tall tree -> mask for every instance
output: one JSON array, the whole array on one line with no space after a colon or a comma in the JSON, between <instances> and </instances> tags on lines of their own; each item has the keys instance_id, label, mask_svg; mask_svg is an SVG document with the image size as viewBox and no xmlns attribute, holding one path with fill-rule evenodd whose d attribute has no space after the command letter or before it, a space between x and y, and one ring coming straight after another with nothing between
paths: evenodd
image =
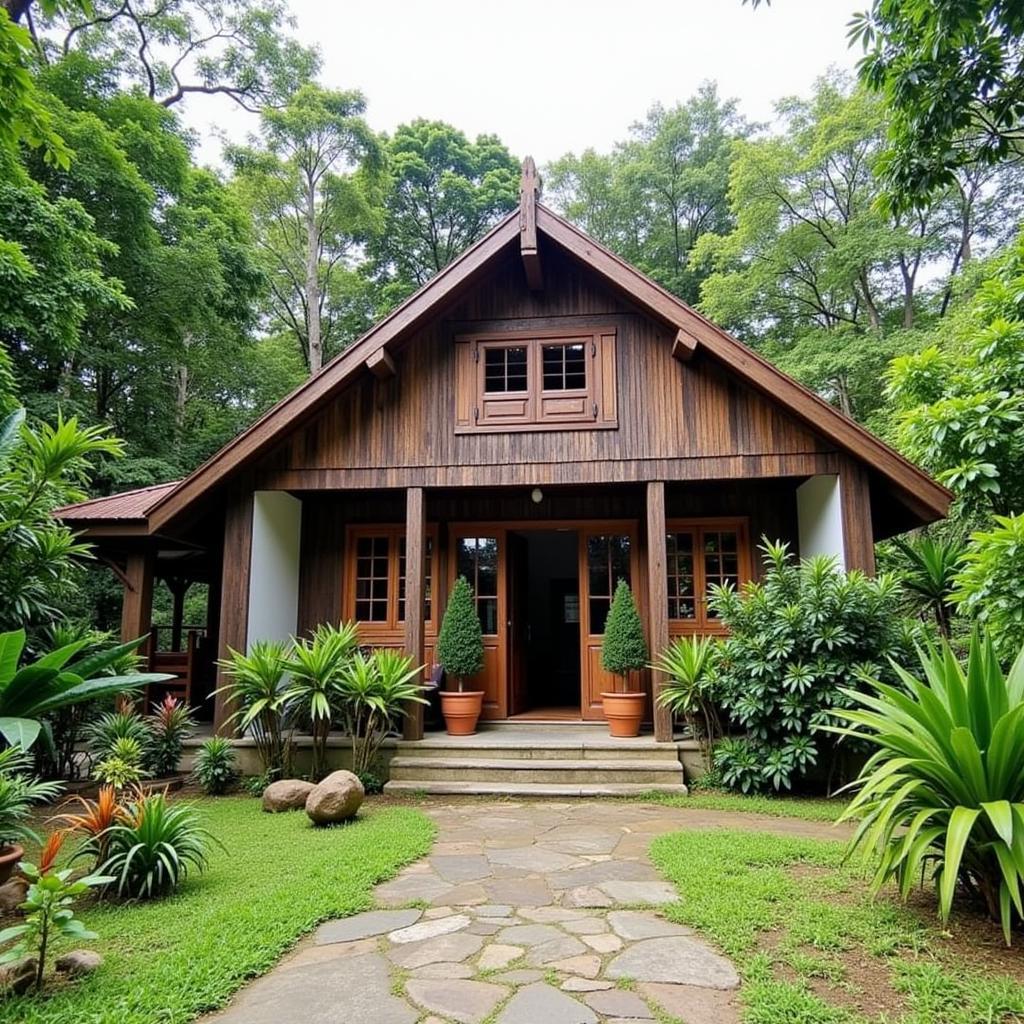
<instances>
[{"instance_id":1,"label":"tall tree","mask_svg":"<svg viewBox=\"0 0 1024 1024\"><path fill-rule=\"evenodd\" d=\"M356 237L371 230L370 213L362 182L353 173L358 166L370 178L378 160L377 140L364 121L365 100L360 93L331 91L309 83L298 90L283 109L265 108L261 116L261 140L253 140L249 147L233 147L227 152L257 225L261 255L270 285L273 328L291 330L299 345L311 376L323 366L325 349L336 343L344 320L344 306L333 301L345 288L340 279L351 273L358 251Z\"/></svg>"},{"instance_id":2,"label":"tall tree","mask_svg":"<svg viewBox=\"0 0 1024 1024\"><path fill-rule=\"evenodd\" d=\"M738 113L736 101L720 99L715 83L705 82L691 99L672 108L654 105L644 121L632 125L630 138L616 146L612 154L601 156L588 149L580 158L570 153L551 165L548 173L549 185L566 215L682 298L696 303L702 272L689 261L696 241L706 232L725 233L733 224L727 196L732 143L748 135L751 128Z\"/></svg>"},{"instance_id":3,"label":"tall tree","mask_svg":"<svg viewBox=\"0 0 1024 1024\"><path fill-rule=\"evenodd\" d=\"M418 120L400 127L385 143L386 183L383 196L384 216L378 231L370 237L368 247L377 280L384 286L384 304L391 306L422 285L481 236L518 202L519 164L495 136L482 135L472 142L462 132L442 122Z\"/></svg>"}]
</instances>

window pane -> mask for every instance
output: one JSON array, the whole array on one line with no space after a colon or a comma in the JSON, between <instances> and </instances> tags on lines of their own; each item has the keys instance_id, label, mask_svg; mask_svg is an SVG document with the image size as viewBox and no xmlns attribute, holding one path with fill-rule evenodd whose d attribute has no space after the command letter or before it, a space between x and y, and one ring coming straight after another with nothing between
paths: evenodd
<instances>
[{"instance_id":1,"label":"window pane","mask_svg":"<svg viewBox=\"0 0 1024 1024\"><path fill-rule=\"evenodd\" d=\"M589 602L589 611L590 623L589 627L591 635L600 635L604 633L606 620L610 607L610 601L606 598L591 598Z\"/></svg>"},{"instance_id":2,"label":"window pane","mask_svg":"<svg viewBox=\"0 0 1024 1024\"><path fill-rule=\"evenodd\" d=\"M460 538L457 543L456 561L457 573L466 577L474 591L481 628L485 634L493 635L497 633L497 607L498 584L497 578L498 540L493 537Z\"/></svg>"},{"instance_id":3,"label":"window pane","mask_svg":"<svg viewBox=\"0 0 1024 1024\"><path fill-rule=\"evenodd\" d=\"M356 542L356 577L355 584L356 598L355 613L357 621L370 622L388 622L389 548L389 537L383 536L360 536Z\"/></svg>"},{"instance_id":4,"label":"window pane","mask_svg":"<svg viewBox=\"0 0 1024 1024\"><path fill-rule=\"evenodd\" d=\"M484 390L488 393L520 392L527 390L527 348L518 347L484 348Z\"/></svg>"},{"instance_id":5,"label":"window pane","mask_svg":"<svg viewBox=\"0 0 1024 1024\"><path fill-rule=\"evenodd\" d=\"M667 534L667 562L666 569L668 580L669 608L669 618L675 620L693 619L695 615L695 600L693 566L693 534L689 532L674 532Z\"/></svg>"},{"instance_id":6,"label":"window pane","mask_svg":"<svg viewBox=\"0 0 1024 1024\"><path fill-rule=\"evenodd\" d=\"M580 343L565 345L542 345L542 360L544 381L543 386L545 390L585 389L586 385L586 346Z\"/></svg>"}]
</instances>

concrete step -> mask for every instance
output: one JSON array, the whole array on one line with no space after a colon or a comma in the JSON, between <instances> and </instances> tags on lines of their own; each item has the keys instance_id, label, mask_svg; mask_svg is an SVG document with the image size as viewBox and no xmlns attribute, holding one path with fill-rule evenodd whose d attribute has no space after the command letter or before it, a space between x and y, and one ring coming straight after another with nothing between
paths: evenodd
<instances>
[{"instance_id":1,"label":"concrete step","mask_svg":"<svg viewBox=\"0 0 1024 1024\"><path fill-rule=\"evenodd\" d=\"M549 797L613 797L634 796L645 793L656 792L686 795L688 789L681 781L675 784L657 783L628 783L622 782L551 784L520 782L491 783L467 781L429 782L394 779L385 784L384 792L389 794L406 793L441 795L479 795L508 796L524 798Z\"/></svg>"},{"instance_id":2,"label":"concrete step","mask_svg":"<svg viewBox=\"0 0 1024 1024\"><path fill-rule=\"evenodd\" d=\"M482 733L469 737L428 737L420 741L398 741L396 748L397 756L410 759L423 758L429 759L442 758L453 760L485 758L498 758L506 760L642 760L673 763L679 760L678 746L674 743L655 744L651 739L624 739L614 740L607 736L586 738L579 741L568 740L563 737L549 738L530 734L528 741L503 734L499 736Z\"/></svg>"},{"instance_id":3,"label":"concrete step","mask_svg":"<svg viewBox=\"0 0 1024 1024\"><path fill-rule=\"evenodd\" d=\"M533 760L479 757L473 758L443 758L405 757L400 754L389 763L390 776L392 780L429 782L461 781L488 783L599 784L611 783L664 784L682 783L683 769L680 761L646 760L545 759Z\"/></svg>"}]
</instances>

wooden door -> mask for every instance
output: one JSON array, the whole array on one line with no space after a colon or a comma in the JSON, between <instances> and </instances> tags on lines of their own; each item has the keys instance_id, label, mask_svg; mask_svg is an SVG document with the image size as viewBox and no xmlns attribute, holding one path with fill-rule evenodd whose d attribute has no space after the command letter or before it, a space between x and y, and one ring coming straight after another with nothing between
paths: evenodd
<instances>
[{"instance_id":1,"label":"wooden door","mask_svg":"<svg viewBox=\"0 0 1024 1024\"><path fill-rule=\"evenodd\" d=\"M603 717L601 692L614 689L615 678L601 667L601 650L605 622L617 582L623 578L636 591L639 578L636 524L619 522L586 526L580 533L581 677L581 714L584 719L599 719Z\"/></svg>"},{"instance_id":2,"label":"wooden door","mask_svg":"<svg viewBox=\"0 0 1024 1024\"><path fill-rule=\"evenodd\" d=\"M528 711L527 675L528 667L527 653L529 648L528 595L528 550L526 538L519 534L510 532L506 536L506 558L509 594L508 645L508 713L513 716Z\"/></svg>"},{"instance_id":3,"label":"wooden door","mask_svg":"<svg viewBox=\"0 0 1024 1024\"><path fill-rule=\"evenodd\" d=\"M471 688L484 690L482 719L506 718L507 714L506 682L507 678L506 651L507 614L506 599L506 534L504 528L470 524L466 526L453 526L451 531L450 586L458 576L465 576L473 590L483 635L484 651L484 670L466 683Z\"/></svg>"}]
</instances>

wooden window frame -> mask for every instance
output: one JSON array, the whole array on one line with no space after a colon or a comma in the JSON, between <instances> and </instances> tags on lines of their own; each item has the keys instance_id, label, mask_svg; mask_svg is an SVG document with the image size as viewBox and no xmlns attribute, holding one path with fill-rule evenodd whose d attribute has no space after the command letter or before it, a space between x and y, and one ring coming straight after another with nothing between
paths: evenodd
<instances>
[{"instance_id":1,"label":"wooden window frame","mask_svg":"<svg viewBox=\"0 0 1024 1024\"><path fill-rule=\"evenodd\" d=\"M566 327L507 331L456 336L456 385L455 434L591 429L616 429L618 425L616 389L616 327ZM584 344L586 353L585 388L547 389L543 387L543 349L552 345ZM527 389L523 391L486 392L486 351L521 347L527 348Z\"/></svg>"},{"instance_id":2,"label":"wooden window frame","mask_svg":"<svg viewBox=\"0 0 1024 1024\"><path fill-rule=\"evenodd\" d=\"M407 536L404 524L362 524L346 528L344 579L343 620L357 622L363 641L401 641L404 635L404 619L398 617L399 591L399 543ZM356 555L358 540L365 537L388 537L388 616L386 621L373 622L356 620L357 560ZM425 634L434 635L438 596L437 590L439 557L437 525L427 525L424 535L431 548L430 603L431 615L424 620Z\"/></svg>"},{"instance_id":3,"label":"wooden window frame","mask_svg":"<svg viewBox=\"0 0 1024 1024\"><path fill-rule=\"evenodd\" d=\"M724 635L729 631L720 621L709 616L707 608L706 587L706 578L702 539L705 532L710 533L728 531L737 533L737 571L741 587L752 578L752 554L749 539L749 519L745 517L713 517L705 518L667 519L665 535L690 531L694 537L694 583L695 617L691 619L668 619L670 636L703 635ZM665 573L667 577L669 568L666 561Z\"/></svg>"}]
</instances>

